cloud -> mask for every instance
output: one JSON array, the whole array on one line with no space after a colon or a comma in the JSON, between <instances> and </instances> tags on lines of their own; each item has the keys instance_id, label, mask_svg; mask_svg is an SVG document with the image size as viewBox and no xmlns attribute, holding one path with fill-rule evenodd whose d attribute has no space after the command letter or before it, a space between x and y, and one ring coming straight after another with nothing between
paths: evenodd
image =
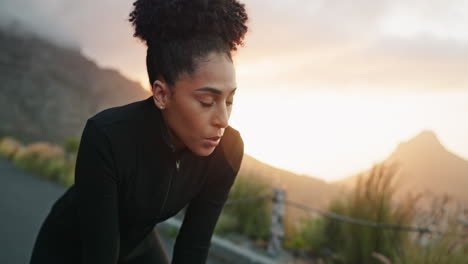
<instances>
[{"instance_id":1,"label":"cloud","mask_svg":"<svg viewBox=\"0 0 468 264\"><path fill-rule=\"evenodd\" d=\"M247 40L245 49L240 51L239 64L252 69L249 73L243 73L243 77L249 80L253 87L268 89L290 89L297 86L299 90L334 89L342 91L353 90L420 91L457 91L461 90L468 91L468 78L465 72L468 67L468 35L465 29L468 25L468 20L464 15L468 5L462 1L453 1L448 4L443 1L370 1L365 0L349 2L343 1L313 1L313 6L306 4L312 1L298 0L291 5L278 1L274 1L272 13L267 12L268 7L257 4L251 6L251 14L254 18L251 25L252 31ZM254 78L263 80L256 84Z\"/></svg>"},{"instance_id":2,"label":"cloud","mask_svg":"<svg viewBox=\"0 0 468 264\"><path fill-rule=\"evenodd\" d=\"M47 0L36 1L32 0L2 0L2 8L0 12L0 23L12 29L12 24L17 30L17 25L20 24L27 29L60 45L74 47L81 50L87 56L94 60L100 65L117 69L132 79L137 79L146 71L144 62L145 46L132 36L133 31L128 19L133 1L113 0L102 0L98 1L88 0L75 1Z\"/></svg>"},{"instance_id":3,"label":"cloud","mask_svg":"<svg viewBox=\"0 0 468 264\"><path fill-rule=\"evenodd\" d=\"M306 50L290 52L289 55L283 54L276 59L272 57L249 61L245 64L253 64L250 71L243 73L245 78L259 79L263 82L252 86L268 89L275 87L279 89L289 89L296 86L301 91L320 89L332 89L354 91L370 90L377 91L450 91L468 91L468 48L466 44L444 39L436 39L430 36L419 35L411 38L383 38L365 42L350 42L345 45L325 48L314 48ZM264 66L262 61L267 61Z\"/></svg>"},{"instance_id":4,"label":"cloud","mask_svg":"<svg viewBox=\"0 0 468 264\"><path fill-rule=\"evenodd\" d=\"M460 0L447 1L439 0L383 0L379 1L371 0L342 1L334 0L292 0L288 1L276 0L263 1L244 0L249 13L250 21L245 47L240 49L236 57L239 68L239 76L254 89L259 89L282 86L297 90L324 87L342 90L354 88L421 91L430 90L468 90L466 71L468 67L468 33L465 29L468 25L468 2ZM116 68L131 78L143 80L147 77L144 60L145 46L132 36L133 31L127 19L133 1L128 0L74 1L48 0L37 1L29 0L3 0L0 16L0 23L7 24L14 20L19 21L34 31L63 45L79 47L87 56L96 60L100 65Z\"/></svg>"}]
</instances>

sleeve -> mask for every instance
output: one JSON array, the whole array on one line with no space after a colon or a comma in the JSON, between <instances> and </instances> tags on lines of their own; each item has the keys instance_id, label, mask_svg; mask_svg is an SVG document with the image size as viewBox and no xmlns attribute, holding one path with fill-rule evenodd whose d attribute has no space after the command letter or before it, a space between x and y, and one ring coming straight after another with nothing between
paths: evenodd
<instances>
[{"instance_id":1,"label":"sleeve","mask_svg":"<svg viewBox=\"0 0 468 264\"><path fill-rule=\"evenodd\" d=\"M236 137L226 142L221 148L216 149L208 171L209 175L200 192L190 203L186 211L183 222L176 239L173 253L172 264L179 264L186 263L201 264L206 262L211 242L211 238L218 219L240 167L243 155L244 147L242 139L236 130Z\"/></svg>"},{"instance_id":2,"label":"sleeve","mask_svg":"<svg viewBox=\"0 0 468 264\"><path fill-rule=\"evenodd\" d=\"M118 260L120 243L119 224L117 198L117 182L115 165L109 140L105 135L91 119L88 120L83 131L77 157L75 173L75 187L77 191L79 224L82 243L82 264L115 264Z\"/></svg>"}]
</instances>

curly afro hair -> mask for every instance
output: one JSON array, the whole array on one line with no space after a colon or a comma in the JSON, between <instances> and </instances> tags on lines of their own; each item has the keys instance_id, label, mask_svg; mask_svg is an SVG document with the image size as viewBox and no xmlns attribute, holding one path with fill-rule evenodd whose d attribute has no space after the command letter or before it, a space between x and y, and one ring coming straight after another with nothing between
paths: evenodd
<instances>
[{"instance_id":1,"label":"curly afro hair","mask_svg":"<svg viewBox=\"0 0 468 264\"><path fill-rule=\"evenodd\" d=\"M237 46L242 45L247 28L246 23L248 19L244 5L235 0L137 0L133 3L134 9L130 14L129 20L135 28L134 36L142 40L148 46L146 62L151 86L158 76L162 76L169 85L173 86L179 74L184 73L192 74L195 70L197 60L202 58L212 52L224 52L232 61L231 52L237 50Z\"/></svg>"}]
</instances>

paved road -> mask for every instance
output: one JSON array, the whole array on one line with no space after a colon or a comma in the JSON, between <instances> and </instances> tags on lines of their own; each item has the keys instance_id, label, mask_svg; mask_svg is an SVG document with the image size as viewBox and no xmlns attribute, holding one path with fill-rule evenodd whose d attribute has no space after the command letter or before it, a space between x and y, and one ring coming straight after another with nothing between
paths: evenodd
<instances>
[{"instance_id":1,"label":"paved road","mask_svg":"<svg viewBox=\"0 0 468 264\"><path fill-rule=\"evenodd\" d=\"M66 190L63 186L44 180L37 176L17 168L8 161L0 157L0 264L24 264L28 263L36 236L42 223L55 200ZM165 246L171 256L172 252L173 241L164 238Z\"/></svg>"}]
</instances>

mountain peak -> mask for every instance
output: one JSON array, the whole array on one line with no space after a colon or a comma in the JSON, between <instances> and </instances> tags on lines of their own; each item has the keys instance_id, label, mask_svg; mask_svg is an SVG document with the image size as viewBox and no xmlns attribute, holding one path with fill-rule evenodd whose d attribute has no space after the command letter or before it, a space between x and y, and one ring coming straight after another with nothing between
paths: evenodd
<instances>
[{"instance_id":1,"label":"mountain peak","mask_svg":"<svg viewBox=\"0 0 468 264\"><path fill-rule=\"evenodd\" d=\"M423 153L427 154L432 153L442 153L447 152L445 148L440 142L437 136L433 131L429 130L424 130L418 134L414 137L410 139L399 144L392 156L410 154L419 155Z\"/></svg>"},{"instance_id":2,"label":"mountain peak","mask_svg":"<svg viewBox=\"0 0 468 264\"><path fill-rule=\"evenodd\" d=\"M433 131L429 130L424 130L407 142L410 142L422 144L441 145L439 140L437 136Z\"/></svg>"},{"instance_id":3,"label":"mountain peak","mask_svg":"<svg viewBox=\"0 0 468 264\"><path fill-rule=\"evenodd\" d=\"M466 191L466 187L468 183L468 162L457 156L446 149L440 142L436 134L432 131L428 130L424 130L408 140L400 143L391 155L384 161L390 164L396 163L398 167L397 180L399 194L404 194L410 192L414 194L423 194L423 196L429 198L433 195L447 195L465 202L468 201L468 196ZM357 174L341 181L344 184L351 186L357 182ZM366 174L371 171L367 169Z\"/></svg>"}]
</instances>

